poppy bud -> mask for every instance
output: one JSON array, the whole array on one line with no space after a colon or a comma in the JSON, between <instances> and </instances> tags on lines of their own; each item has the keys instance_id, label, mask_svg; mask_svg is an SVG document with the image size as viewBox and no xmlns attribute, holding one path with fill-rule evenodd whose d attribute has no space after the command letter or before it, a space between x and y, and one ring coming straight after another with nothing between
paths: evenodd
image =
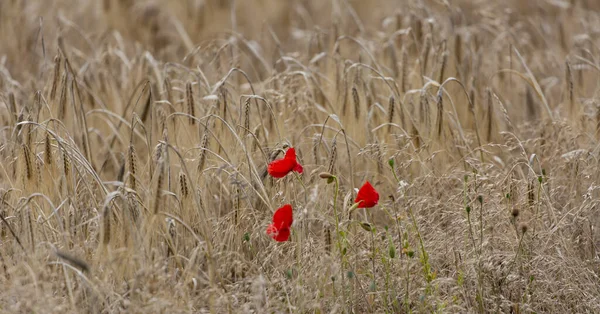
<instances>
[{"instance_id":1,"label":"poppy bud","mask_svg":"<svg viewBox=\"0 0 600 314\"><path fill-rule=\"evenodd\" d=\"M332 173L327 172L321 172L319 175L320 178L325 179L331 179L335 177L331 174Z\"/></svg>"},{"instance_id":2,"label":"poppy bud","mask_svg":"<svg viewBox=\"0 0 600 314\"><path fill-rule=\"evenodd\" d=\"M391 259L395 258L396 254L396 250L394 245L390 245L389 248L388 252Z\"/></svg>"},{"instance_id":3,"label":"poppy bud","mask_svg":"<svg viewBox=\"0 0 600 314\"><path fill-rule=\"evenodd\" d=\"M373 229L370 223L366 222L360 222L361 227L366 231L370 232L374 230Z\"/></svg>"},{"instance_id":4,"label":"poppy bud","mask_svg":"<svg viewBox=\"0 0 600 314\"><path fill-rule=\"evenodd\" d=\"M522 223L520 226L522 233L524 234L526 233L528 229L528 225L526 223Z\"/></svg>"}]
</instances>

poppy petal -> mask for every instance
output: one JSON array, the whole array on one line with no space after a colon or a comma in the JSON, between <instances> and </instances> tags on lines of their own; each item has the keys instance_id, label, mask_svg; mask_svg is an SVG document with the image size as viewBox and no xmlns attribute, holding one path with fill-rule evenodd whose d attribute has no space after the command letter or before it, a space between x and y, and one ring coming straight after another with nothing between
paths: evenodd
<instances>
[{"instance_id":1,"label":"poppy petal","mask_svg":"<svg viewBox=\"0 0 600 314\"><path fill-rule=\"evenodd\" d=\"M287 150L284 158L272 161L268 166L267 170L270 175L276 178L282 178L286 176L289 172L294 171L301 173L304 171L301 165L299 165L296 159L296 153L293 147Z\"/></svg>"},{"instance_id":2,"label":"poppy petal","mask_svg":"<svg viewBox=\"0 0 600 314\"><path fill-rule=\"evenodd\" d=\"M278 229L281 231L281 229L290 228L293 222L293 212L292 207L290 204L286 204L277 210L276 211L273 216L273 225Z\"/></svg>"},{"instance_id":3,"label":"poppy petal","mask_svg":"<svg viewBox=\"0 0 600 314\"><path fill-rule=\"evenodd\" d=\"M355 203L359 203L358 208L369 208L373 207L378 204L379 197L378 193L371 184L367 181L359 190L355 199Z\"/></svg>"},{"instance_id":4,"label":"poppy petal","mask_svg":"<svg viewBox=\"0 0 600 314\"><path fill-rule=\"evenodd\" d=\"M283 159L275 160L268 165L268 173L272 176L276 178L282 178L286 176L290 171L292 171L295 165L295 161L289 160L291 159L287 159Z\"/></svg>"},{"instance_id":5,"label":"poppy petal","mask_svg":"<svg viewBox=\"0 0 600 314\"><path fill-rule=\"evenodd\" d=\"M290 229L288 228L283 228L278 230L272 223L271 225L269 225L266 231L267 234L275 240L279 242L283 242L288 240L290 235Z\"/></svg>"},{"instance_id":6,"label":"poppy petal","mask_svg":"<svg viewBox=\"0 0 600 314\"><path fill-rule=\"evenodd\" d=\"M296 153L294 148L292 147L286 151L286 153L284 159L290 159L296 161Z\"/></svg>"},{"instance_id":7,"label":"poppy petal","mask_svg":"<svg viewBox=\"0 0 600 314\"><path fill-rule=\"evenodd\" d=\"M300 164L296 162L295 167L294 165L293 171L294 171L301 174L303 173L303 168Z\"/></svg>"},{"instance_id":8,"label":"poppy petal","mask_svg":"<svg viewBox=\"0 0 600 314\"><path fill-rule=\"evenodd\" d=\"M267 227L266 231L267 235L271 235L269 236L274 237L277 233L278 232L276 227L272 224L271 224Z\"/></svg>"},{"instance_id":9,"label":"poppy petal","mask_svg":"<svg viewBox=\"0 0 600 314\"><path fill-rule=\"evenodd\" d=\"M290 234L290 229L288 228L283 228L285 229L280 229L278 233L274 236L273 237L276 241L281 242L283 242L288 241Z\"/></svg>"},{"instance_id":10,"label":"poppy petal","mask_svg":"<svg viewBox=\"0 0 600 314\"><path fill-rule=\"evenodd\" d=\"M285 159L292 160L293 160L294 164L293 168L291 169L294 171L301 174L303 172L303 168L297 161L296 153L294 148L289 148L287 152L286 151Z\"/></svg>"}]
</instances>

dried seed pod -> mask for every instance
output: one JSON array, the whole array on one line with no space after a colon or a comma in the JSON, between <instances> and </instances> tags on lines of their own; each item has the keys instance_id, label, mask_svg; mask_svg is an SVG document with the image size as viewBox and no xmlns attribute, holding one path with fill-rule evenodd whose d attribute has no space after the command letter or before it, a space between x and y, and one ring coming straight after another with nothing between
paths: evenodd
<instances>
[{"instance_id":1,"label":"dried seed pod","mask_svg":"<svg viewBox=\"0 0 600 314\"><path fill-rule=\"evenodd\" d=\"M89 266L86 262L81 259L78 258L61 251L56 251L55 253L57 257L66 261L77 268L84 272L89 272L90 267Z\"/></svg>"}]
</instances>

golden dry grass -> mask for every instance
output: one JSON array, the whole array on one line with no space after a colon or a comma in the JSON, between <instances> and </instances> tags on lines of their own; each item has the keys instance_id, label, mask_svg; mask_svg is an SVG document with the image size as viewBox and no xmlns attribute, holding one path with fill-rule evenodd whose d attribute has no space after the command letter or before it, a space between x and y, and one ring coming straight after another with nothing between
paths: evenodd
<instances>
[{"instance_id":1,"label":"golden dry grass","mask_svg":"<svg viewBox=\"0 0 600 314\"><path fill-rule=\"evenodd\" d=\"M463 313L471 312L540 313L600 312L599 217L599 141L600 3L590 0L499 1L219 0L118 0L44 1L2 0L0 6L0 312L13 313ZM266 175L266 165L289 146L295 147L306 172L275 180ZM264 233L274 210L286 203L294 205L291 242L277 243ZM380 204L370 210L350 210L356 191L368 179L381 194ZM339 187L318 177L325 170L338 177Z\"/></svg>"}]
</instances>

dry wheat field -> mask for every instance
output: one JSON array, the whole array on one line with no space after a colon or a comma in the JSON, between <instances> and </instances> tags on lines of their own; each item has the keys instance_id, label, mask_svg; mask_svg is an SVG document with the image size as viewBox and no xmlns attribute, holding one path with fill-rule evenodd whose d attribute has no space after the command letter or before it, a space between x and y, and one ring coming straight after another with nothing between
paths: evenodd
<instances>
[{"instance_id":1,"label":"dry wheat field","mask_svg":"<svg viewBox=\"0 0 600 314\"><path fill-rule=\"evenodd\" d=\"M593 0L488 1L484 0L80 0L0 0L0 313L600 313L600 167L600 2Z\"/></svg>"}]
</instances>

